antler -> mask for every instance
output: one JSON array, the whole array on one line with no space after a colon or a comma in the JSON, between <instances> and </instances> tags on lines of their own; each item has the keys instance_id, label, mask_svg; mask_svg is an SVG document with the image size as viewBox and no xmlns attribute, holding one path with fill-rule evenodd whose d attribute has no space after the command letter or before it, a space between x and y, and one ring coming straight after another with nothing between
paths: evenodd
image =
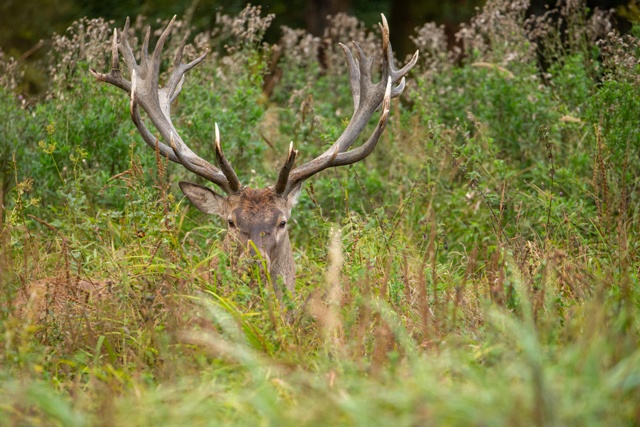
<instances>
[{"instance_id":1,"label":"antler","mask_svg":"<svg viewBox=\"0 0 640 427\"><path fill-rule=\"evenodd\" d=\"M383 13L382 24L379 24L382 31L382 54L381 81L375 84L372 81L371 72L373 57L366 57L358 44L353 42L356 50L357 60L350 48L340 43L346 55L350 79L350 85L354 103L354 113L348 125L342 134L331 147L318 157L292 170L293 163L297 155L297 151L290 147L288 158L280 173L275 188L276 193L286 196L301 182L327 168L355 163L367 157L374 149L387 124L390 106L390 99L399 96L405 88L405 76L413 67L416 63L418 58L418 50L409 62L400 69L395 68L392 50L389 39L389 26ZM375 129L367 141L358 148L348 151L351 146L362 132L375 111L382 103L382 110L381 116Z\"/></svg>"},{"instance_id":2,"label":"antler","mask_svg":"<svg viewBox=\"0 0 640 427\"><path fill-rule=\"evenodd\" d=\"M140 64L137 63L128 41L129 19L127 17L124 29L120 32L115 28L113 37L111 71L107 74L97 72L91 68L90 71L96 79L109 83L129 93L131 98L130 107L131 117L139 132L148 145L159 150L162 155L215 184L228 194L238 191L240 184L236 174L221 150L218 127L216 123L216 158L220 169L196 155L183 141L176 130L170 118L170 104L179 96L187 72L203 61L207 52L191 62L186 64L181 63L186 37L182 42L175 55L172 73L164 87L159 87L159 75L162 50L176 17L174 16L161 35L150 58L148 52L150 29L148 27L141 50ZM159 141L148 129L141 118L138 105L144 110L164 140L169 142L169 146ZM118 51L121 53L131 73L131 82L127 81L121 74Z\"/></svg>"}]
</instances>

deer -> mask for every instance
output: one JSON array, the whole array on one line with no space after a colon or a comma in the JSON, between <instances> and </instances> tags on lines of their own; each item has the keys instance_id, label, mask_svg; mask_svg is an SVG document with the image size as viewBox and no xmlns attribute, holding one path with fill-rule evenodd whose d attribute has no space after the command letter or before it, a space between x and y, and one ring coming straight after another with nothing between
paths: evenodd
<instances>
[{"instance_id":1,"label":"deer","mask_svg":"<svg viewBox=\"0 0 640 427\"><path fill-rule=\"evenodd\" d=\"M125 22L123 30L114 29L112 44L111 69L107 74L90 69L91 74L99 81L108 83L128 93L131 119L145 143L166 158L218 187L225 195L220 194L206 186L184 181L179 182L180 190L199 211L221 217L227 223L227 232L223 240L223 250L260 259L271 276L276 293L280 297L285 290L293 295L295 291L296 267L288 232L288 226L292 211L300 196L303 182L328 168L350 165L363 160L373 152L388 123L390 112L390 100L403 94L406 83L405 77L418 61L418 50L402 68L396 68L389 38L389 28L386 18L382 13L382 23L378 24L382 33L380 81L374 84L372 76L374 55L366 56L356 41L351 48L339 42L346 58L354 111L343 132L331 146L319 156L294 168L298 153L290 142L287 156L280 170L274 185L263 188L252 188L242 185L234 169L222 150L218 125L215 124L215 165L201 158L183 141L171 120L171 105L181 93L186 73L206 59L207 51L189 63L183 63L182 58L186 37L176 51L171 72L163 87L159 83L162 51L176 17L174 16L159 37L153 52L149 55L150 27L146 31L138 62L128 41L129 17ZM376 126L365 142L357 148L350 149L378 109L382 110ZM141 107L160 135L156 137L145 125L140 112ZM130 73L130 81L123 77L119 57L120 53Z\"/></svg>"}]
</instances>

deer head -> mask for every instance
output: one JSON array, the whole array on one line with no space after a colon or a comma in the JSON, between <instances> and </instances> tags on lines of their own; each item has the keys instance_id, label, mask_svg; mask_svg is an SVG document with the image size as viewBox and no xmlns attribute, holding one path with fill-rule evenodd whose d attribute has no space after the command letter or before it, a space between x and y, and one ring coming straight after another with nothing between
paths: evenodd
<instances>
[{"instance_id":1,"label":"deer head","mask_svg":"<svg viewBox=\"0 0 640 427\"><path fill-rule=\"evenodd\" d=\"M227 250L235 250L252 255L257 251L266 264L271 277L276 281L281 277L287 289L293 293L295 285L295 266L287 229L292 209L297 202L303 181L327 168L353 164L367 157L374 149L387 124L391 99L400 95L405 87L405 76L418 60L418 51L414 54L410 62L399 70L395 67L389 39L389 30L386 18L382 14L381 82L373 83L371 73L373 58L366 56L355 42L355 51L340 43L347 60L354 106L353 116L342 134L329 149L315 159L294 168L297 152L291 143L286 160L280 171L275 185L260 189L254 189L241 185L237 175L223 153L217 123L215 127L215 139L216 167L198 156L181 139L170 118L170 106L180 93L187 72L204 60L207 52L188 64L182 63L184 41L175 54L172 73L164 86L160 87L158 80L163 46L170 32L175 16L161 35L151 56L148 52L150 29L146 31L138 64L128 41L129 19L122 31L114 30L112 49L111 71L107 74L89 70L97 79L111 84L129 93L131 118L145 142L164 156L214 184L227 195L221 195L206 187L186 182L179 182L181 190L200 211L221 216L229 228L224 243ZM376 127L365 143L354 149L349 149L361 133L374 113L381 106L381 114ZM141 118L139 107L143 109L160 134L161 139L157 138L148 129ZM119 51L122 55L131 73L131 81L127 80L120 74Z\"/></svg>"}]
</instances>

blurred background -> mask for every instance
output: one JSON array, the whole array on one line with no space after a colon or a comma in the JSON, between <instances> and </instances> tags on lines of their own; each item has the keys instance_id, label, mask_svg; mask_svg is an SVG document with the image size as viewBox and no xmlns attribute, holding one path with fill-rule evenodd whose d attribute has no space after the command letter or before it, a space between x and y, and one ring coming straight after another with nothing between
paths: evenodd
<instances>
[{"instance_id":1,"label":"blurred background","mask_svg":"<svg viewBox=\"0 0 640 427\"><path fill-rule=\"evenodd\" d=\"M46 53L52 33L64 34L72 22L83 17L112 19L117 25L122 24L127 16L134 17L140 15L153 19L166 19L174 14L183 19L189 15L195 32L211 28L215 25L217 14L238 14L247 3L240 0L116 0L37 0L33 1L5 0L0 5L0 49L6 57L14 57L24 65L26 86L21 90L26 94L36 95L43 90L45 76L38 68L30 66ZM409 37L415 33L415 28L429 21L443 26L451 44L455 43L454 36L461 24L469 20L476 10L484 4L484 0L406 0L402 2L387 0L261 0L252 3L262 7L264 13L273 13L276 17L266 36L268 42L276 43L280 36L280 27L303 28L315 36L322 36L327 21L326 16L342 12L355 16L369 26L379 22L379 13L385 13L393 30L391 40L398 57L403 57L415 48ZM588 0L586 5L591 9L615 9L619 28L623 34L629 26L628 22L638 15L638 0ZM530 14L540 14L558 5L556 0L532 0L529 7Z\"/></svg>"}]
</instances>

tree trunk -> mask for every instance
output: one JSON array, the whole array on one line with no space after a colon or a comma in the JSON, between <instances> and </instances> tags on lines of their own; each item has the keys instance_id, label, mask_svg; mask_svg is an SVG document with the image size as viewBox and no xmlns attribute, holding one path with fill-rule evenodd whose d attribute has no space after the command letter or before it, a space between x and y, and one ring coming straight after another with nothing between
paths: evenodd
<instances>
[{"instance_id":1,"label":"tree trunk","mask_svg":"<svg viewBox=\"0 0 640 427\"><path fill-rule=\"evenodd\" d=\"M334 15L340 12L344 12L346 13L350 11L350 0L308 0L306 3L305 17L306 27L308 32L315 36L322 36L325 29L328 23L327 16L330 15Z\"/></svg>"}]
</instances>

